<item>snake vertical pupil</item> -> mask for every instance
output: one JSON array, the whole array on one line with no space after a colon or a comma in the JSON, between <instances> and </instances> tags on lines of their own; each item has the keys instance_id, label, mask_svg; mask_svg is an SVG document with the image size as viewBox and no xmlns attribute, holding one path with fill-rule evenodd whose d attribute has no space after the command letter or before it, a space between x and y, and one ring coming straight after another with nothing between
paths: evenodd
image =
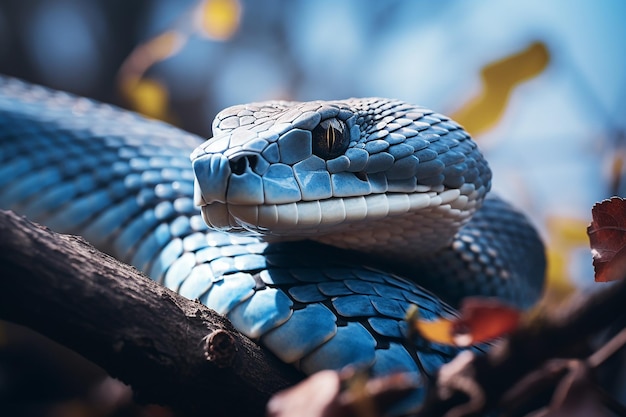
<instances>
[{"instance_id":1,"label":"snake vertical pupil","mask_svg":"<svg viewBox=\"0 0 626 417\"><path fill-rule=\"evenodd\" d=\"M312 150L314 154L326 160L331 159L343 154L346 150L349 144L349 133L344 122L336 119L328 119L321 122L312 130Z\"/></svg>"}]
</instances>

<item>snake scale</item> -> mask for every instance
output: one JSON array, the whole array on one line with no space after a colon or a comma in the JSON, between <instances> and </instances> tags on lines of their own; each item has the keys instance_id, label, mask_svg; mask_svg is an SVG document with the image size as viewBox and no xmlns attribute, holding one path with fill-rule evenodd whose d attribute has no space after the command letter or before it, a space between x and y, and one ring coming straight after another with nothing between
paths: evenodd
<instances>
[{"instance_id":1,"label":"snake scale","mask_svg":"<svg viewBox=\"0 0 626 417\"><path fill-rule=\"evenodd\" d=\"M335 101L291 102L275 101L236 106L220 111L213 123L213 137L207 141L173 127L118 108L2 76L0 86L0 207L14 210L59 232L83 235L92 245L142 270L156 281L227 316L238 330L306 373L358 363L369 368L374 376L397 370L412 371L425 381L459 350L420 339L406 341L405 313L410 304L417 304L422 318L428 320L454 314L460 298L474 294L498 297L517 307L528 307L539 297L543 283L545 262L541 240L524 216L498 197L487 197L492 173L475 143L459 125L443 115L399 101L376 98ZM411 401L417 405L424 393L420 389Z\"/></svg>"}]
</instances>

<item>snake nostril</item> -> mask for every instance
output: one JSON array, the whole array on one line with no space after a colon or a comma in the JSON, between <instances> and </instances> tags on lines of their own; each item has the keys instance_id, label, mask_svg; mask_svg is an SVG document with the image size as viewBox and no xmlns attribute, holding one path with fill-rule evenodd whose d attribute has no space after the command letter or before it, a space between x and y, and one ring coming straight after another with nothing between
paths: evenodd
<instances>
[{"instance_id":1,"label":"snake nostril","mask_svg":"<svg viewBox=\"0 0 626 417\"><path fill-rule=\"evenodd\" d=\"M247 167L250 167L250 169L254 169L257 164L257 156L253 155L249 155L247 156L243 156L239 158L230 160L229 165L232 173L237 175L241 175L245 172Z\"/></svg>"},{"instance_id":2,"label":"snake nostril","mask_svg":"<svg viewBox=\"0 0 626 417\"><path fill-rule=\"evenodd\" d=\"M245 171L247 164L246 158L240 158L238 159L229 161L230 168L232 173L237 175L241 175Z\"/></svg>"},{"instance_id":3,"label":"snake nostril","mask_svg":"<svg viewBox=\"0 0 626 417\"><path fill-rule=\"evenodd\" d=\"M248 164L253 171L256 168L258 159L258 156L255 155L247 156Z\"/></svg>"}]
</instances>

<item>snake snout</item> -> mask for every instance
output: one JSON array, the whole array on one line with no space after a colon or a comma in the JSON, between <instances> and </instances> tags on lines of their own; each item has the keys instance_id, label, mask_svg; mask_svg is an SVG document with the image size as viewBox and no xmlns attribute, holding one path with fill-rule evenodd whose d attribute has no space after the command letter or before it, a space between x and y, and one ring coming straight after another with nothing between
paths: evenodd
<instances>
[{"instance_id":1,"label":"snake snout","mask_svg":"<svg viewBox=\"0 0 626 417\"><path fill-rule=\"evenodd\" d=\"M220 154L205 154L193 159L192 164L195 176L194 187L194 201L197 206L204 206L216 202L224 203L226 199L228 180L231 174L231 170L229 160L224 156Z\"/></svg>"},{"instance_id":2,"label":"snake snout","mask_svg":"<svg viewBox=\"0 0 626 417\"><path fill-rule=\"evenodd\" d=\"M195 177L195 205L204 206L216 203L223 203L251 205L263 204L265 199L264 190L261 177L256 171L262 168L261 158L256 154L251 152L239 152L227 156L220 154L206 154L196 157L192 161Z\"/></svg>"}]
</instances>

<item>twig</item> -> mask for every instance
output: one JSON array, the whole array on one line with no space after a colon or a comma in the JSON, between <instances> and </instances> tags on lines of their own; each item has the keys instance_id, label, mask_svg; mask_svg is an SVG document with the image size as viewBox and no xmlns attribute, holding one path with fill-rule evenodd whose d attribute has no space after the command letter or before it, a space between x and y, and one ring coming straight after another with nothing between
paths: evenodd
<instances>
[{"instance_id":1,"label":"twig","mask_svg":"<svg viewBox=\"0 0 626 417\"><path fill-rule=\"evenodd\" d=\"M626 328L623 329L602 346L587 359L587 364L592 368L596 368L606 361L625 346L626 346Z\"/></svg>"}]
</instances>

